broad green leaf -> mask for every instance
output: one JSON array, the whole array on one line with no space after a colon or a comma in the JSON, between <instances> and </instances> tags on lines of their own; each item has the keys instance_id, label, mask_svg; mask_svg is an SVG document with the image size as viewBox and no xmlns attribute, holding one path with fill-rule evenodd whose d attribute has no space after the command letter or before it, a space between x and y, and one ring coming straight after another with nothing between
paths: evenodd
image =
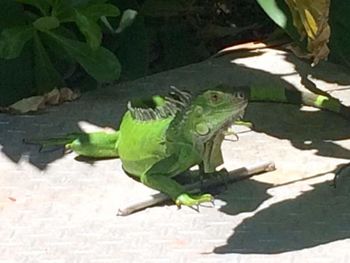
<instances>
[{"instance_id":1,"label":"broad green leaf","mask_svg":"<svg viewBox=\"0 0 350 263\"><path fill-rule=\"evenodd\" d=\"M15 0L18 2L24 4L32 5L33 6L40 10L41 13L46 16L47 15L49 15L50 6L48 2L45 0Z\"/></svg>"},{"instance_id":2,"label":"broad green leaf","mask_svg":"<svg viewBox=\"0 0 350 263\"><path fill-rule=\"evenodd\" d=\"M111 4L93 4L95 5L90 5L85 8L81 10L79 10L82 14L93 19L97 21L101 17L103 16L108 17L116 17L120 15L120 13L119 9L115 6Z\"/></svg>"},{"instance_id":3,"label":"broad green leaf","mask_svg":"<svg viewBox=\"0 0 350 263\"><path fill-rule=\"evenodd\" d=\"M300 37L297 30L294 26L293 23L293 19L288 7L284 0L256 0L266 13L277 25L285 30L287 34L291 37L296 41L300 41Z\"/></svg>"},{"instance_id":4,"label":"broad green leaf","mask_svg":"<svg viewBox=\"0 0 350 263\"><path fill-rule=\"evenodd\" d=\"M96 49L100 46L102 37L102 34L100 26L92 19L82 14L76 10L75 15L75 21L79 29L85 37L87 42L92 49Z\"/></svg>"},{"instance_id":5,"label":"broad green leaf","mask_svg":"<svg viewBox=\"0 0 350 263\"><path fill-rule=\"evenodd\" d=\"M44 16L46 17L41 17L37 19L37 20L33 22L33 26L38 30L43 32L46 31L54 29L58 27L59 27L60 23L58 19L56 17L52 16Z\"/></svg>"},{"instance_id":6,"label":"broad green leaf","mask_svg":"<svg viewBox=\"0 0 350 263\"><path fill-rule=\"evenodd\" d=\"M74 8L71 2L62 1L58 1L53 4L51 15L57 18L61 23L66 22L70 22L74 21L75 14L74 9Z\"/></svg>"},{"instance_id":7,"label":"broad green leaf","mask_svg":"<svg viewBox=\"0 0 350 263\"><path fill-rule=\"evenodd\" d=\"M45 45L46 50L50 59L53 63L56 70L59 72L63 79L65 79L73 74L76 67L77 63L65 50L59 43L46 34L41 34L40 37L41 40ZM54 32L71 39L76 39L76 38L72 31L66 29L62 26L54 30Z\"/></svg>"},{"instance_id":8,"label":"broad green leaf","mask_svg":"<svg viewBox=\"0 0 350 263\"><path fill-rule=\"evenodd\" d=\"M121 19L119 23L119 25L115 32L117 33L121 33L123 31L128 27L132 25L136 18L138 13L137 11L130 9L128 9L123 12Z\"/></svg>"},{"instance_id":9,"label":"broad green leaf","mask_svg":"<svg viewBox=\"0 0 350 263\"><path fill-rule=\"evenodd\" d=\"M0 58L8 59L12 59L18 57L20 54L24 46L33 36L33 27L30 25L26 26L17 26L9 28L4 29L1 34L0 37Z\"/></svg>"},{"instance_id":10,"label":"broad green leaf","mask_svg":"<svg viewBox=\"0 0 350 263\"><path fill-rule=\"evenodd\" d=\"M59 74L54 67L41 41L39 37L37 32L35 32L34 37L34 61L35 81L35 85L39 94L43 94L51 90L56 87L63 85L63 82Z\"/></svg>"},{"instance_id":11,"label":"broad green leaf","mask_svg":"<svg viewBox=\"0 0 350 263\"><path fill-rule=\"evenodd\" d=\"M107 81L112 81L118 79L120 75L121 71L121 67L119 62L116 56L110 51L102 47L98 47L98 48L94 50L87 44L79 41L68 39L57 34L51 32L47 32L48 36L49 35L62 45L67 52L93 77L97 80L102 82Z\"/></svg>"},{"instance_id":12,"label":"broad green leaf","mask_svg":"<svg viewBox=\"0 0 350 263\"><path fill-rule=\"evenodd\" d=\"M303 49L308 51L309 56L313 58L313 65L317 64L319 60L325 59L329 52L327 45L330 34L330 29L328 25L328 15L330 0L321 0L317 1L307 0L257 0L258 2L269 16L293 38Z\"/></svg>"}]
</instances>

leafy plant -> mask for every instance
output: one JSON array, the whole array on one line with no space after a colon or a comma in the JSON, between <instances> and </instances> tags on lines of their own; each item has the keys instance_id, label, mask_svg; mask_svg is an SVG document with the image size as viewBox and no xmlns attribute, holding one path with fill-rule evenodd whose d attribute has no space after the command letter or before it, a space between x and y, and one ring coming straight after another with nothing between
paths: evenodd
<instances>
[{"instance_id":1,"label":"leafy plant","mask_svg":"<svg viewBox=\"0 0 350 263\"><path fill-rule=\"evenodd\" d=\"M241 24L242 20L232 13L231 5L237 5L241 1L217 0L213 1L185 0L143 0L141 5L140 14L145 16L145 20L151 44L150 71L155 72L182 66L192 63L198 62L208 57L225 46L230 45L243 33L256 26L252 23L245 25Z\"/></svg>"},{"instance_id":2,"label":"leafy plant","mask_svg":"<svg viewBox=\"0 0 350 263\"><path fill-rule=\"evenodd\" d=\"M277 0L256 0L268 15L279 27L283 28L286 32L300 47L309 52L314 59L314 63L327 57L329 48L329 60L350 67L350 43L349 39L350 25L350 19L348 14L350 10L350 6L346 1L334 0L331 1L327 0L318 1L304 0L295 1Z\"/></svg>"},{"instance_id":3,"label":"leafy plant","mask_svg":"<svg viewBox=\"0 0 350 263\"><path fill-rule=\"evenodd\" d=\"M77 63L91 76L96 80L101 82L112 81L118 79L121 71L121 67L118 59L112 52L101 46L102 36L102 31L101 26L98 22L102 17L106 22L108 17L116 17L120 15L119 9L114 5L110 4L105 0L16 0L17 3L10 3L5 0L9 6L17 10L17 19L20 15L22 22L18 24L12 23L8 23L0 24L0 30L3 29L0 36L0 58L11 61L20 57L23 53L27 46L32 50L33 57L34 79L33 78L35 93L42 94L49 91L55 87L64 85L64 75Z\"/></svg>"}]
</instances>

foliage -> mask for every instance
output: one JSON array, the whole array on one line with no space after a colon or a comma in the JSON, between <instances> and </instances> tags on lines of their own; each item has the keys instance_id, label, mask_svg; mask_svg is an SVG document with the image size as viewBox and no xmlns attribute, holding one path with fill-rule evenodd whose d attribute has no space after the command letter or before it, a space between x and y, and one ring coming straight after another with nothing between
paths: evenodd
<instances>
[{"instance_id":1,"label":"foliage","mask_svg":"<svg viewBox=\"0 0 350 263\"><path fill-rule=\"evenodd\" d=\"M117 58L112 52L101 46L102 36L101 26L97 22L102 17L116 17L120 15L120 11L116 6L109 4L104 0L77 0L73 1L65 0L15 0L4 0L5 4L9 9L5 8L1 11L5 18L0 25L1 32L0 39L0 55L1 61L0 66L5 66L7 62L14 63L14 59L21 61L25 60L34 67L31 73L35 76L31 80L27 75L27 80L32 83L28 91L23 93L42 94L49 91L55 87L59 87L64 85L63 75L68 74L67 69L74 67L75 63L79 63L81 67L97 81L112 81L120 77L121 67ZM10 81L2 85L6 85L9 90L14 83ZM26 47L31 58L24 59ZM5 12L10 12L7 18ZM5 104L10 101L0 101ZM20 71L15 75L21 75Z\"/></svg>"},{"instance_id":2,"label":"foliage","mask_svg":"<svg viewBox=\"0 0 350 263\"><path fill-rule=\"evenodd\" d=\"M239 39L244 38L248 39L253 37L245 32L251 32L258 27L262 28L267 20L263 16L263 22L258 25L251 21L242 10L248 6L257 6L254 0L235 1L225 0L206 1L194 0L189 1L183 0L146 0L139 1L141 6L140 13L145 17L145 21L150 39L150 71L155 72L185 65L203 60L225 46L231 45ZM248 12L253 12L257 9L252 8L245 10Z\"/></svg>"},{"instance_id":3,"label":"foliage","mask_svg":"<svg viewBox=\"0 0 350 263\"><path fill-rule=\"evenodd\" d=\"M262 13L256 13L255 0L234 1L226 0L202 1L168 0L164 1L158 0L3 0L0 16L0 76L0 92L6 96L0 96L0 105L8 105L24 97L44 94L56 87L96 87L96 82L134 79L148 74L181 66L202 60L225 46L230 45L240 38L255 39L257 27L262 32L267 20ZM253 16L246 16L247 11ZM251 21L258 21L258 25Z\"/></svg>"},{"instance_id":4,"label":"foliage","mask_svg":"<svg viewBox=\"0 0 350 263\"><path fill-rule=\"evenodd\" d=\"M257 0L257 1L274 22L288 33L299 46L308 51L314 59L314 63L321 59L325 59L330 51L329 60L348 66L350 66L350 38L349 34L350 30L350 17L347 15L350 11L350 6L346 1L334 0L331 1L327 0L318 1L304 0L293 1L287 0ZM329 42L329 50L326 44Z\"/></svg>"}]
</instances>

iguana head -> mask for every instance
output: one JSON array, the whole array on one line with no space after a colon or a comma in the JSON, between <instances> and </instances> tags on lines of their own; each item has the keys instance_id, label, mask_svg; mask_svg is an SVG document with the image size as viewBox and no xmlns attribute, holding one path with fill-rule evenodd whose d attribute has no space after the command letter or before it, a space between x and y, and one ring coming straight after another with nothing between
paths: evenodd
<instances>
[{"instance_id":1,"label":"iguana head","mask_svg":"<svg viewBox=\"0 0 350 263\"><path fill-rule=\"evenodd\" d=\"M168 135L174 139L174 136L179 135L188 140L200 140L203 144L214 137L217 133L227 129L236 119L242 117L247 104L247 99L246 94L242 91L233 91L228 93L217 90L208 90L194 98L189 104L189 105L182 110L177 112L176 116L170 126Z\"/></svg>"}]
</instances>

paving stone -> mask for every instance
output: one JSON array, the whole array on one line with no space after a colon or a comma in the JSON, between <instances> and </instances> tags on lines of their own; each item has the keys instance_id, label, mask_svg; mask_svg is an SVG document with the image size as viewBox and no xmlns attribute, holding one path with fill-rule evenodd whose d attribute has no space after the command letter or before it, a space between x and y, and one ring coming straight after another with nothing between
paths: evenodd
<instances>
[{"instance_id":1,"label":"paving stone","mask_svg":"<svg viewBox=\"0 0 350 263\"><path fill-rule=\"evenodd\" d=\"M63 155L62 150L38 153L38 147L21 143L23 138L49 137L79 130L79 122L84 121L102 127L109 126L117 128L128 98L159 93L166 94L169 85L201 89L220 82L225 82L240 85L264 83L284 83L302 88L300 83L301 75L309 74L311 79L323 90L333 90L332 95L341 97L345 103L350 102L350 94L348 90L335 91L340 87L349 87L350 77L334 65L323 63L317 70L281 51L268 50L261 56L241 58L239 54L211 60L88 93L78 101L47 109L42 114L17 116L0 115L0 257L0 263L21 262L49 263L164 262L328 262L340 263L349 261L350 231L349 223L350 215L350 178L341 177L337 188L330 187L335 169L350 159L350 126L347 121L334 114L289 105L269 104L251 104L245 116L255 124L255 131L239 134L239 141L228 140L223 143L225 166L228 170L263 160L274 160L277 167L276 171L233 184L218 193L215 207L201 207L199 213L189 208L178 209L171 203L157 205L126 217L117 217L116 213L122 204L141 199L153 192L123 173L119 159L91 162L77 161L74 154ZM275 63L267 63L269 55L281 58ZM341 84L329 84L326 80L334 80L338 77ZM277 74L282 72L286 75L282 79Z\"/></svg>"}]
</instances>

